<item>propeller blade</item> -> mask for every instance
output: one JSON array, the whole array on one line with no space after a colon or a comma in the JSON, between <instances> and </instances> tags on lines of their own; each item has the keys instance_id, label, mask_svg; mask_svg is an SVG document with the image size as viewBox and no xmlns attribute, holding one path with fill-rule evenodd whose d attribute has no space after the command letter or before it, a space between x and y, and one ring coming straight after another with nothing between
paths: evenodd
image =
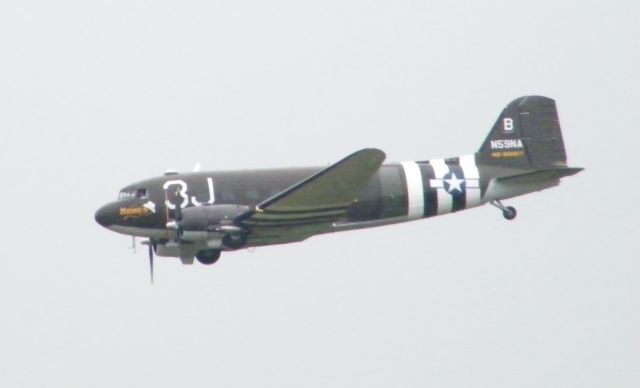
<instances>
[{"instance_id":1,"label":"propeller blade","mask_svg":"<svg viewBox=\"0 0 640 388\"><path fill-rule=\"evenodd\" d=\"M134 236L132 236L132 244L131 248L134 254L137 253L136 248L136 237Z\"/></svg>"},{"instance_id":2,"label":"propeller blade","mask_svg":"<svg viewBox=\"0 0 640 388\"><path fill-rule=\"evenodd\" d=\"M153 252L153 248L151 242L149 245L149 260L150 268L151 284L153 284L154 280L154 263L153 256L154 258Z\"/></svg>"},{"instance_id":3,"label":"propeller blade","mask_svg":"<svg viewBox=\"0 0 640 388\"><path fill-rule=\"evenodd\" d=\"M175 205L174 220L178 222L182 220L181 204L179 203Z\"/></svg>"},{"instance_id":4,"label":"propeller blade","mask_svg":"<svg viewBox=\"0 0 640 388\"><path fill-rule=\"evenodd\" d=\"M181 243L182 239L182 228L180 224L182 220L182 212L181 205L179 202L175 207L174 216L174 220L176 223L176 241Z\"/></svg>"}]
</instances>

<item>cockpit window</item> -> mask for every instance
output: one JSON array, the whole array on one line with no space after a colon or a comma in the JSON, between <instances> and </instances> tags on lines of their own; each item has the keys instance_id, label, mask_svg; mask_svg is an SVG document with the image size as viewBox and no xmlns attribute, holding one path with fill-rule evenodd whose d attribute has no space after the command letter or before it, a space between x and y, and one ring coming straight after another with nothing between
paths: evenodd
<instances>
[{"instance_id":1,"label":"cockpit window","mask_svg":"<svg viewBox=\"0 0 640 388\"><path fill-rule=\"evenodd\" d=\"M121 191L118 196L118 199L124 199L132 197L132 192L128 191Z\"/></svg>"},{"instance_id":2,"label":"cockpit window","mask_svg":"<svg viewBox=\"0 0 640 388\"><path fill-rule=\"evenodd\" d=\"M140 188L138 189L131 189L123 190L119 193L118 198L119 199L136 198L146 198L147 196L147 190L144 188Z\"/></svg>"}]
</instances>

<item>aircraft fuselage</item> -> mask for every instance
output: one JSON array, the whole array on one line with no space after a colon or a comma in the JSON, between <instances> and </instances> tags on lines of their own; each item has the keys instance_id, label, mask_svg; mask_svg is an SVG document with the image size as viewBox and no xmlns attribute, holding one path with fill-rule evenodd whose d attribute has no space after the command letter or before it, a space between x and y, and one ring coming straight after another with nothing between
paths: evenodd
<instances>
[{"instance_id":1,"label":"aircraft fuselage","mask_svg":"<svg viewBox=\"0 0 640 388\"><path fill-rule=\"evenodd\" d=\"M102 207L96 213L96 222L109 229L124 234L148 238L150 260L154 252L162 256L176 256L186 263L193 262L194 257L207 264L215 262L222 251L300 241L317 234L379 226L437 216L472 208L489 202L501 210L506 219L515 219L516 209L502 205L502 200L552 187L558 184L563 177L575 174L583 169L568 167L555 102L547 97L527 96L512 101L503 111L478 152L453 158L383 164L385 153L376 149L363 149L328 167L319 167L182 173L170 173L133 184L122 189L117 200Z\"/></svg>"},{"instance_id":2,"label":"aircraft fuselage","mask_svg":"<svg viewBox=\"0 0 640 388\"><path fill-rule=\"evenodd\" d=\"M170 238L173 232L165 227L178 205L183 209L196 206L229 204L242 205L253 208L262 201L284 190L307 177L319 172L322 167L184 173L165 175L136 183L123 188L120 193L120 199L105 206L98 211L96 218L101 225L120 233L143 237ZM477 165L475 153L466 156L426 161L391 163L382 165L342 217L335 222L313 225L314 234L376 226L431 217L475 207L486 203L483 197L491 177L482 173L483 167ZM269 238L253 239L249 237L246 247L270 244ZM299 228L308 228L312 225L307 222ZM279 243L279 239L270 239L275 243Z\"/></svg>"}]
</instances>

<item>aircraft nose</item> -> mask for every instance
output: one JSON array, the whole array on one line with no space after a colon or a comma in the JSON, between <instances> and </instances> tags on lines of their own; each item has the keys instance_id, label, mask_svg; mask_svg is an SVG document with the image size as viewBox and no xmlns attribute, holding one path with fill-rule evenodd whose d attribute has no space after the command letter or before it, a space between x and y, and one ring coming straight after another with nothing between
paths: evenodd
<instances>
[{"instance_id":1,"label":"aircraft nose","mask_svg":"<svg viewBox=\"0 0 640 388\"><path fill-rule=\"evenodd\" d=\"M97 223L104 227L109 227L113 223L110 209L111 210L109 205L105 205L96 211L95 215L95 219Z\"/></svg>"}]
</instances>

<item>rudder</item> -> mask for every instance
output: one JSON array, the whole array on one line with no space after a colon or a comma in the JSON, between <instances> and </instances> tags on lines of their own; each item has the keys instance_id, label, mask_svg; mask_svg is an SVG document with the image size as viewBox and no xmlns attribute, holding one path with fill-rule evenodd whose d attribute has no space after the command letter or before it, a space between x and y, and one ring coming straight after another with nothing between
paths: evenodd
<instances>
[{"instance_id":1,"label":"rudder","mask_svg":"<svg viewBox=\"0 0 640 388\"><path fill-rule=\"evenodd\" d=\"M502 112L479 151L479 161L484 164L500 165L531 169L555 166L566 166L566 155L555 100L540 96L525 96L512 101Z\"/></svg>"}]
</instances>

